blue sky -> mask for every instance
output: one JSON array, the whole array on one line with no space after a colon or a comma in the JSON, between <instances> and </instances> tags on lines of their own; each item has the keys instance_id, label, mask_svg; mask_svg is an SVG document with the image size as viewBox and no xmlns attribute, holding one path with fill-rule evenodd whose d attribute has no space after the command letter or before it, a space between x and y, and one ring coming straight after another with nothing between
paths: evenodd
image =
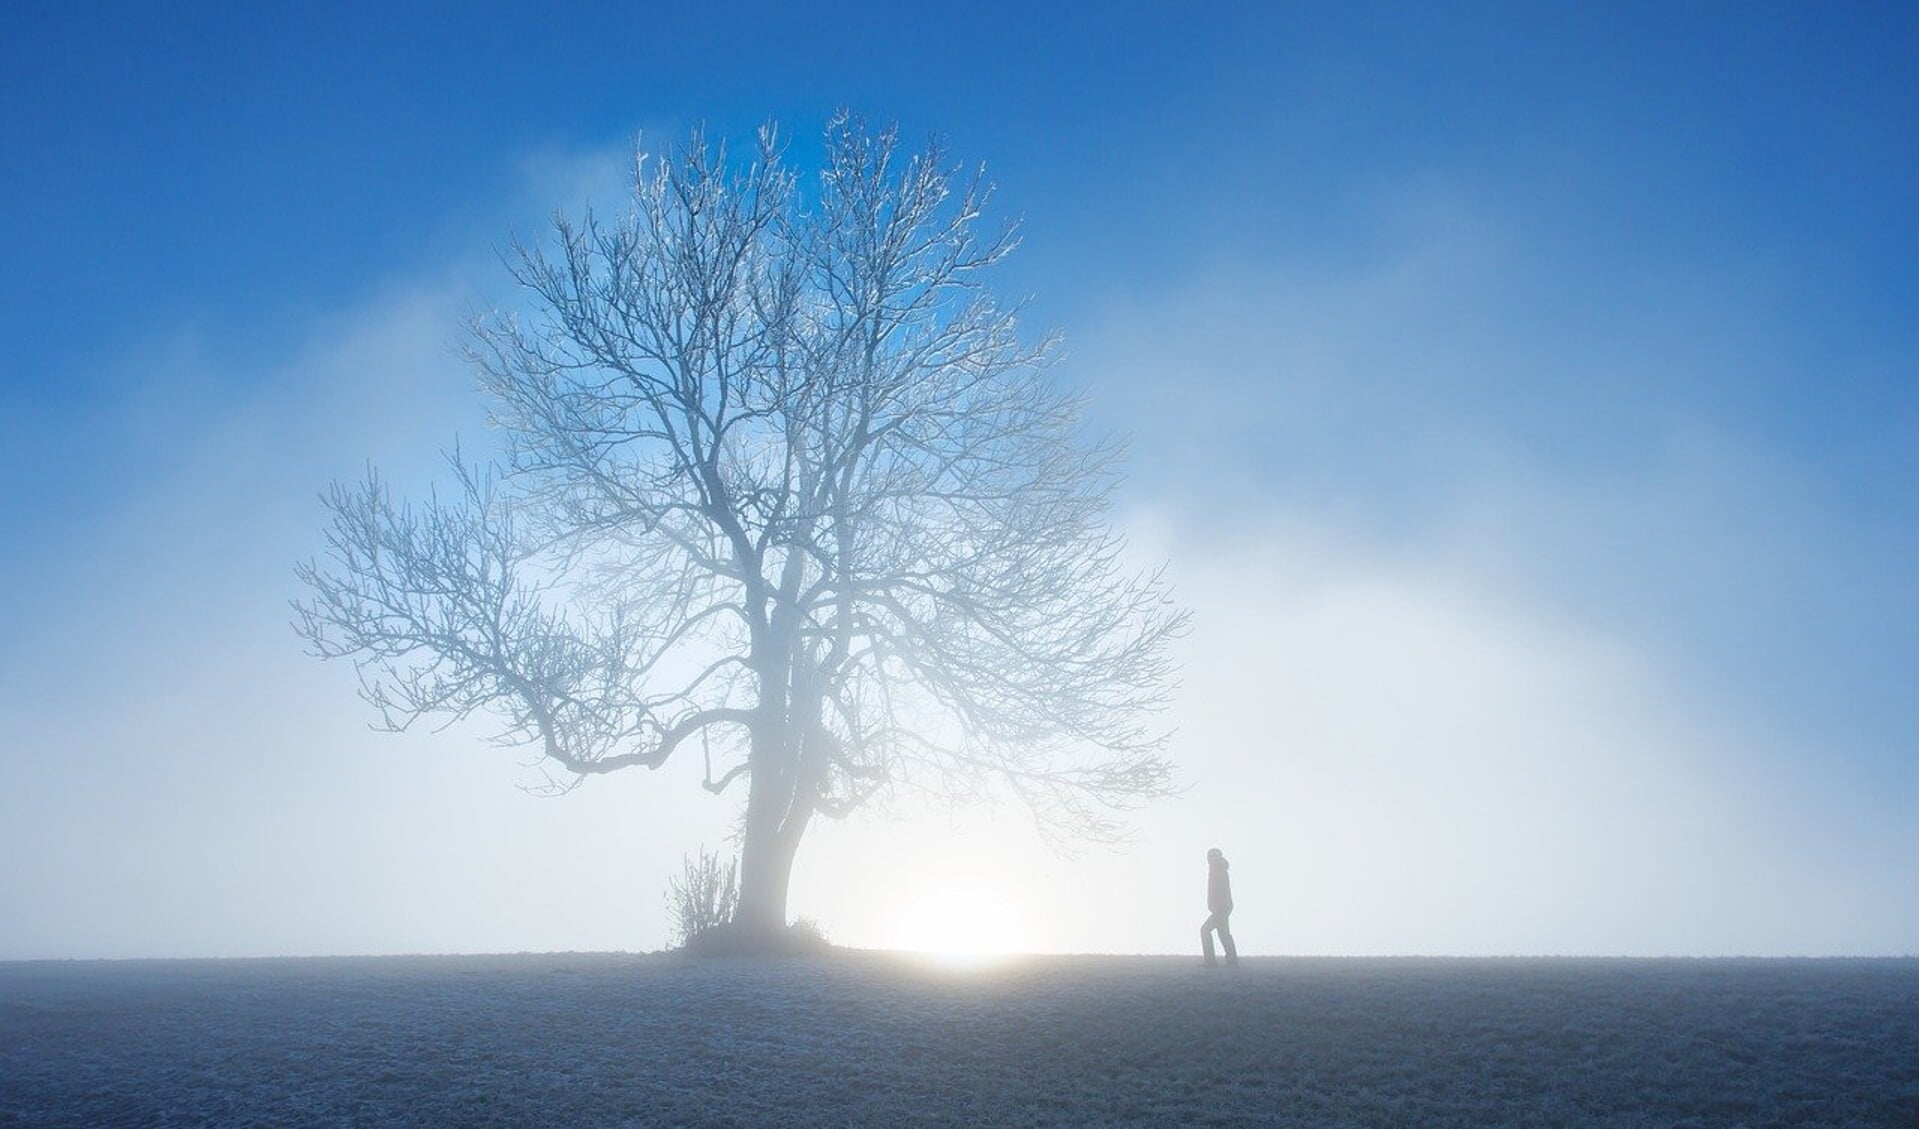
<instances>
[{"instance_id":1,"label":"blue sky","mask_svg":"<svg viewBox=\"0 0 1919 1129\"><path fill-rule=\"evenodd\" d=\"M317 489L372 459L404 479L479 417L469 383L445 351L465 307L509 300L492 248L585 198L616 202L624 147L781 120L802 162L837 105L944 135L957 158L985 161L1028 239L999 282L1069 342L1062 376L1088 387L1095 423L1133 436L1125 519L1143 556L1163 556L1197 611L1176 755L1193 787L1121 855L1057 861L1026 842L1016 815L906 813L824 830L803 854L794 903L852 941L898 941L897 914L835 893L835 867L887 865L1008 906L1010 944L1178 951L1191 861L1218 835L1255 893L1243 932L1260 951L1915 952L1919 713L1908 686L1919 663L1919 151L1919 18L1908 5L1644 5L1575 11L1528 5L1366 7L982 6L933 15L884 4L819 12L681 7L260 11L16 6L0 44L0 187L11 269L0 273L0 761L16 782L0 804L1 956L599 946L657 944L655 893L687 837L719 841L729 812L679 813L671 780L599 781L562 802L524 797L518 761L465 739L368 736L340 673L303 659L284 622L293 561L318 543ZM575 879L533 874L501 842L549 835L604 860ZM1146 884L1175 909L1142 908L1098 928L1100 898ZM582 910L619 882L627 908Z\"/></svg>"}]
</instances>

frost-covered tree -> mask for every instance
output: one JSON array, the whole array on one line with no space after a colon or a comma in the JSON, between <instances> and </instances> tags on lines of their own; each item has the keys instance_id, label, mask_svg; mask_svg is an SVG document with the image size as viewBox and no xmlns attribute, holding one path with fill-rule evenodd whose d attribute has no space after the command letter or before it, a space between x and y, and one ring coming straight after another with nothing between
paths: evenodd
<instances>
[{"instance_id":1,"label":"frost-covered tree","mask_svg":"<svg viewBox=\"0 0 1919 1129\"><path fill-rule=\"evenodd\" d=\"M318 656L352 658L385 726L483 713L499 721L501 741L533 746L560 771L553 786L690 752L704 759L707 790L745 785L738 921L757 931L782 926L794 852L814 816L839 817L897 787L962 797L1009 788L1055 833L1100 837L1115 832L1114 813L1168 791L1170 771L1151 720L1172 686L1167 644L1186 624L1158 577L1126 572L1107 515L1117 448L1080 439L1077 400L1047 376L1052 340L1028 341L982 283L1015 244L1013 228L983 229L989 188L950 166L937 145L906 153L895 134L840 115L829 125L816 184L793 174L770 127L744 162L699 137L665 159L639 158L631 212L617 220L557 218L547 247L518 247L507 257L528 309L476 318L466 342L505 442L492 466L452 455L457 492L399 504L377 475L327 495L332 521L324 559L303 566L297 627Z\"/></svg>"}]
</instances>

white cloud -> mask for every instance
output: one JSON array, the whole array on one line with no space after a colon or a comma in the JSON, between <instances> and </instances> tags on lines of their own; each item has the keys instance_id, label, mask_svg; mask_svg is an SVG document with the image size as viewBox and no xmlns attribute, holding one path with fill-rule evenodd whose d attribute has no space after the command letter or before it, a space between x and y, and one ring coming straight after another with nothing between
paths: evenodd
<instances>
[{"instance_id":1,"label":"white cloud","mask_svg":"<svg viewBox=\"0 0 1919 1129\"><path fill-rule=\"evenodd\" d=\"M1919 855L1914 835L1850 821L1849 797L1795 793L1763 728L1691 703L1656 658L1622 639L1474 582L1446 559L1388 558L1294 522L1252 517L1244 534L1190 539L1147 525L1142 557L1174 548L1181 594L1196 607L1173 751L1192 790L1140 819L1138 839L1124 850L1062 859L1047 854L1016 811L978 813L950 822L934 812L819 831L802 851L794 903L851 942L880 944L899 930L900 902L943 889L1002 897L1033 947L1070 951L1191 951L1203 909L1205 848L1220 845L1234 862L1241 942L1252 952L1649 954L1899 952L1919 925L1919 912L1893 895Z\"/></svg>"}]
</instances>

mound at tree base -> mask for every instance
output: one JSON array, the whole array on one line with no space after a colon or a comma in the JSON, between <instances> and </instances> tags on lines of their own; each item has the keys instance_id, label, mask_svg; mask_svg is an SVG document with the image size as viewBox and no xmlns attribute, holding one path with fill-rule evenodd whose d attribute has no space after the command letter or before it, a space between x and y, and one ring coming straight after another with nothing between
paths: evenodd
<instances>
[{"instance_id":1,"label":"mound at tree base","mask_svg":"<svg viewBox=\"0 0 1919 1129\"><path fill-rule=\"evenodd\" d=\"M769 958L824 955L834 950L816 927L800 924L777 927L751 927L735 921L701 931L691 938L681 951L688 955L703 958Z\"/></svg>"}]
</instances>

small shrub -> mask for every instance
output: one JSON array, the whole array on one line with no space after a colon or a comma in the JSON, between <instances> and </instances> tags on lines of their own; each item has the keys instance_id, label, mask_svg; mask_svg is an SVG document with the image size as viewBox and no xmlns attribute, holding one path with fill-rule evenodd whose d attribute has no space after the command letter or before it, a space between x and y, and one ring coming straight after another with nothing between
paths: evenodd
<instances>
[{"instance_id":1,"label":"small shrub","mask_svg":"<svg viewBox=\"0 0 1919 1129\"><path fill-rule=\"evenodd\" d=\"M669 879L666 900L674 946L683 949L694 947L699 938L731 923L738 904L737 861L710 854L702 846L697 857L684 856L681 876Z\"/></svg>"}]
</instances>

